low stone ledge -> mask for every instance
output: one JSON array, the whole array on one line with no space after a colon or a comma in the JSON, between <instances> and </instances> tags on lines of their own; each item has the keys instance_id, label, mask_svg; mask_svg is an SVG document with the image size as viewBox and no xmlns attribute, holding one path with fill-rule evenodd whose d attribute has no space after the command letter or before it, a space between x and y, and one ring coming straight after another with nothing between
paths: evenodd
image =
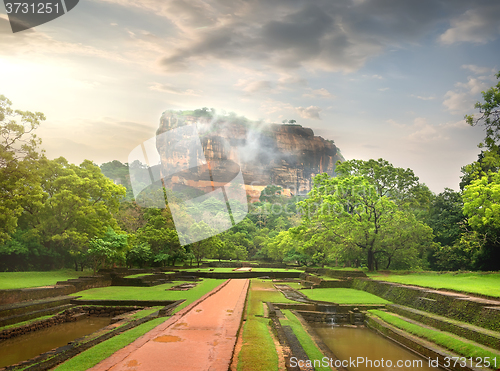
<instances>
[{"instance_id":1,"label":"low stone ledge","mask_svg":"<svg viewBox=\"0 0 500 371\"><path fill-rule=\"evenodd\" d=\"M365 323L367 327L375 331L381 335L418 354L425 358L438 359L439 366L444 368L445 358L461 357L454 353L439 347L432 343L414 336L387 323L367 313ZM453 371L474 371L485 370L469 367L463 367L458 364L454 367L453 366L446 368Z\"/></svg>"},{"instance_id":2,"label":"low stone ledge","mask_svg":"<svg viewBox=\"0 0 500 371\"><path fill-rule=\"evenodd\" d=\"M67 295L77 292L77 289L72 285L61 285L57 286L53 286L17 289L0 290L0 305L4 305L17 303L27 301L39 300L44 298Z\"/></svg>"},{"instance_id":3,"label":"low stone ledge","mask_svg":"<svg viewBox=\"0 0 500 371\"><path fill-rule=\"evenodd\" d=\"M71 300L71 304L80 305L110 306L135 306L146 307L161 306L165 306L176 303L179 301L167 300L162 301L154 300L96 300L76 299Z\"/></svg>"}]
</instances>

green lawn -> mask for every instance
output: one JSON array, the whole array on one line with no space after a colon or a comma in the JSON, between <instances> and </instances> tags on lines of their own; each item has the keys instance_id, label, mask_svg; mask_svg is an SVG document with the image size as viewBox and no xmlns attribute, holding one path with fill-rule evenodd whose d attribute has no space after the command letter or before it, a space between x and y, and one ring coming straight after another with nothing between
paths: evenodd
<instances>
[{"instance_id":1,"label":"green lawn","mask_svg":"<svg viewBox=\"0 0 500 371\"><path fill-rule=\"evenodd\" d=\"M390 302L382 298L360 290L345 288L318 288L314 289L306 289L299 291L308 297L313 300L325 301L340 304L385 304Z\"/></svg>"},{"instance_id":2,"label":"green lawn","mask_svg":"<svg viewBox=\"0 0 500 371\"><path fill-rule=\"evenodd\" d=\"M438 289L450 289L463 292L486 295L493 297L500 297L500 273L450 273L424 272L422 273L417 273L402 275L393 274L389 275L383 275L375 273L369 275L371 279L380 280L394 282Z\"/></svg>"},{"instance_id":3,"label":"green lawn","mask_svg":"<svg viewBox=\"0 0 500 371\"><path fill-rule=\"evenodd\" d=\"M63 281L74 278L79 278L77 277L92 275L92 271L77 271L70 269L63 269L63 270L39 272L0 272L0 289L10 289L34 287L54 285L59 281Z\"/></svg>"},{"instance_id":4,"label":"green lawn","mask_svg":"<svg viewBox=\"0 0 500 371\"><path fill-rule=\"evenodd\" d=\"M197 284L197 286L187 291L165 291L170 287L184 283L179 281L151 287L132 287L114 286L90 289L71 294L73 296L82 296L82 299L93 300L175 300L186 299L186 301L176 308L175 312L183 308L224 282L226 280L216 279L205 279Z\"/></svg>"},{"instance_id":5,"label":"green lawn","mask_svg":"<svg viewBox=\"0 0 500 371\"><path fill-rule=\"evenodd\" d=\"M126 276L123 278L136 278L146 276L153 275L156 273L141 273L137 274Z\"/></svg>"},{"instance_id":6,"label":"green lawn","mask_svg":"<svg viewBox=\"0 0 500 371\"><path fill-rule=\"evenodd\" d=\"M263 302L292 302L284 297L279 291L273 290L273 283L270 281L264 281L256 279L252 279L249 291L246 310L246 321L243 327L243 344L238 359L237 371L258 370L278 370L278 358L269 327L269 319L263 317Z\"/></svg>"},{"instance_id":7,"label":"green lawn","mask_svg":"<svg viewBox=\"0 0 500 371\"><path fill-rule=\"evenodd\" d=\"M297 338L312 364L317 371L331 371L331 367L322 367L321 361L324 357L322 353L311 338L295 315L289 310L282 310L283 314L285 315L286 319L280 319L281 326L287 325L291 327L293 332Z\"/></svg>"},{"instance_id":8,"label":"green lawn","mask_svg":"<svg viewBox=\"0 0 500 371\"><path fill-rule=\"evenodd\" d=\"M198 272L196 271L203 272L211 272L209 271L220 273L232 272L235 268L215 268L211 267L213 268L195 268L181 269L182 271L191 272Z\"/></svg>"},{"instance_id":9,"label":"green lawn","mask_svg":"<svg viewBox=\"0 0 500 371\"><path fill-rule=\"evenodd\" d=\"M182 269L183 271L190 272L194 272L198 271L203 272L209 272L211 271L219 273L233 272L234 270L238 268L230 268L218 267L216 268L213 267L209 268L194 268ZM251 272L302 272L304 271L294 269L278 268L252 268ZM239 271L242 272L247 272L245 271Z\"/></svg>"}]
</instances>

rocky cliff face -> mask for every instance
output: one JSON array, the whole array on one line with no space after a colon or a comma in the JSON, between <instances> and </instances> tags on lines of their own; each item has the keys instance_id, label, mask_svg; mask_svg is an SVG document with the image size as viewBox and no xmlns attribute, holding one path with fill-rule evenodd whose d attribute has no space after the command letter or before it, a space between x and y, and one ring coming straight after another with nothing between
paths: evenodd
<instances>
[{"instance_id":1,"label":"rocky cliff face","mask_svg":"<svg viewBox=\"0 0 500 371\"><path fill-rule=\"evenodd\" d=\"M340 152L333 142L314 135L313 130L299 125L262 125L234 115L214 117L210 114L195 115L191 112L167 111L162 115L157 133L156 146L162 161L164 176L167 180L167 186L177 190L197 190L207 193L230 182L242 170L246 190L253 200L258 200L261 191L268 185L278 185L285 189L285 194L305 194L310 190L312 176L325 172L331 175L335 175L335 165L338 160L344 161ZM193 124L196 124L197 132L193 132ZM194 139L199 137L199 143Z\"/></svg>"}]
</instances>

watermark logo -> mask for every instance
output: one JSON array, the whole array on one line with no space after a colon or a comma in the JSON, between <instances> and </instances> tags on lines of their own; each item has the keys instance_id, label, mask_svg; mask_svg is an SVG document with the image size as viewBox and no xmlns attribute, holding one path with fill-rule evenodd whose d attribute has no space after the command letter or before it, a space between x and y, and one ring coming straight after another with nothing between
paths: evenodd
<instances>
[{"instance_id":1,"label":"watermark logo","mask_svg":"<svg viewBox=\"0 0 500 371\"><path fill-rule=\"evenodd\" d=\"M243 175L237 157L232 151L223 128L216 128L208 122L186 122L177 117L173 121L182 123L149 139L132 150L129 156L129 171L132 188L137 204L144 207L165 208L167 200L181 244L186 245L208 238L229 229L244 219L249 212Z\"/></svg>"},{"instance_id":2,"label":"watermark logo","mask_svg":"<svg viewBox=\"0 0 500 371\"><path fill-rule=\"evenodd\" d=\"M78 4L79 0L4 0L4 3L9 20L13 33L23 31L51 21L65 14L74 8Z\"/></svg>"}]
</instances>

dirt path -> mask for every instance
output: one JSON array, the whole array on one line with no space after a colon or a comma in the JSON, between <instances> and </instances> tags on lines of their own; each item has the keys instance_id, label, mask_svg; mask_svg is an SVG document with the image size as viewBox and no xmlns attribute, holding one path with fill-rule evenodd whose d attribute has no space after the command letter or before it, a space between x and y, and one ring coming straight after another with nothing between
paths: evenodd
<instances>
[{"instance_id":1,"label":"dirt path","mask_svg":"<svg viewBox=\"0 0 500 371\"><path fill-rule=\"evenodd\" d=\"M201 370L224 371L228 370L242 317L249 281L245 279L234 279L228 281L175 315L126 347L117 352L91 369L93 371L117 371L121 370L134 371L154 371L158 370L193 371Z\"/></svg>"}]
</instances>

